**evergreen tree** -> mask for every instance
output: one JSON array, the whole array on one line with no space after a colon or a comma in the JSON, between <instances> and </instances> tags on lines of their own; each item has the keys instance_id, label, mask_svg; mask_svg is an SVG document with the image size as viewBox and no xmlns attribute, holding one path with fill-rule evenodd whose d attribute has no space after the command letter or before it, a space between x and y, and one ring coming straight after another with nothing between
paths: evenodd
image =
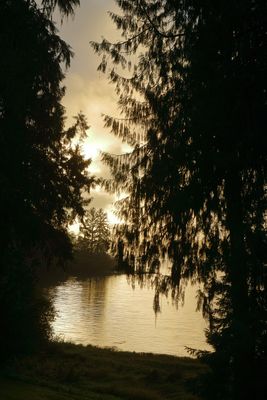
<instances>
[{"instance_id":1,"label":"evergreen tree","mask_svg":"<svg viewBox=\"0 0 267 400\"><path fill-rule=\"evenodd\" d=\"M248 0L228 3L222 2L157 0L117 1L123 15L110 14L124 39L117 43L91 43L96 52L104 56L98 69L108 72L110 79L116 86L123 118L105 117L106 126L134 148L131 153L119 156L103 154L103 158L111 169L113 180L104 182L108 190L121 190L129 194L124 200L119 202L119 214L126 223L118 227L118 236L128 248L128 257L136 272L159 271L159 260L167 255L172 261L171 277L158 278L157 293L176 288L176 293L183 289L180 283L189 280L203 282L204 288L199 297L199 303L210 324L208 338L216 353L208 356L221 389L211 393L212 398L249 399L263 384L266 367L267 298L266 293L266 142L265 131L267 111L266 50L267 3L260 0ZM131 75L120 71L128 67L132 71ZM109 70L108 58L114 66Z\"/></svg>"},{"instance_id":2,"label":"evergreen tree","mask_svg":"<svg viewBox=\"0 0 267 400\"><path fill-rule=\"evenodd\" d=\"M101 208L98 210L94 208L87 210L83 218L83 221L80 228L81 234L78 239L77 247L82 250L85 250L92 254L104 253L108 250L109 244L110 231L107 219L107 214Z\"/></svg>"},{"instance_id":3,"label":"evergreen tree","mask_svg":"<svg viewBox=\"0 0 267 400\"><path fill-rule=\"evenodd\" d=\"M0 32L0 47L2 56L0 63L0 140L1 144L0 171L0 201L2 213L1 225L0 286L0 301L2 325L0 334L1 354L17 351L37 345L43 338L48 339L51 334L49 323L54 314L48 303L36 293L34 282L35 270L42 264L47 265L53 262L62 262L71 255L71 245L67 229L76 216L82 218L85 201L82 196L83 190L89 190L93 180L87 173L88 162L83 159L78 145L74 146L73 139L83 138L88 127L84 116L80 114L76 117L74 125L66 130L65 125L65 109L60 103L65 90L62 84L64 76L63 68L69 66L72 53L71 49L58 35L57 30L50 16L57 4L63 14L70 14L79 2L75 0L62 1L44 0L40 7L34 0L20 0L14 1L2 0L0 10L1 27Z\"/></svg>"},{"instance_id":4,"label":"evergreen tree","mask_svg":"<svg viewBox=\"0 0 267 400\"><path fill-rule=\"evenodd\" d=\"M100 208L97 212L97 225L98 239L96 247L96 252L99 253L103 253L107 251L109 247L110 235L110 229L107 217L107 213L104 212L102 208Z\"/></svg>"}]
</instances>

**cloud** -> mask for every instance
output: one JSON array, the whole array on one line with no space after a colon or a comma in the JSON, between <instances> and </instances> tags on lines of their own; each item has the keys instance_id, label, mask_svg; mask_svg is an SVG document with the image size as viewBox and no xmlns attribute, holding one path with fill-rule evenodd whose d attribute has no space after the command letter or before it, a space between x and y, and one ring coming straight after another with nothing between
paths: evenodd
<instances>
[{"instance_id":1,"label":"cloud","mask_svg":"<svg viewBox=\"0 0 267 400\"><path fill-rule=\"evenodd\" d=\"M95 55L89 44L90 41L101 41L103 36L111 41L115 41L121 38L119 34L108 15L108 11L116 12L116 6L113 0L81 0L81 6L76 10L74 19L67 19L61 26L59 15L57 18L60 35L72 48L75 54L70 68L66 73L66 78L64 82L66 89L66 94L63 100L63 105L65 106L68 119L67 124L73 123L72 117L81 111L86 115L90 128L86 141L87 153L93 155L97 153L96 149L116 154L121 154L126 147L119 139L115 137L105 128L101 114L118 115L117 102L117 98L113 86L109 85L106 76L96 70L100 61L97 55ZM115 197L98 189L92 191L91 196L93 200L90 205L98 208L111 209ZM91 173L97 176L108 178L110 175L108 167L102 163L99 155L93 157L90 169Z\"/></svg>"},{"instance_id":2,"label":"cloud","mask_svg":"<svg viewBox=\"0 0 267 400\"><path fill-rule=\"evenodd\" d=\"M114 197L115 196L102 191L100 191L98 192L93 190L91 194L93 199L91 203L90 202L89 207L103 208L105 210L110 208L114 202L115 201Z\"/></svg>"}]
</instances>

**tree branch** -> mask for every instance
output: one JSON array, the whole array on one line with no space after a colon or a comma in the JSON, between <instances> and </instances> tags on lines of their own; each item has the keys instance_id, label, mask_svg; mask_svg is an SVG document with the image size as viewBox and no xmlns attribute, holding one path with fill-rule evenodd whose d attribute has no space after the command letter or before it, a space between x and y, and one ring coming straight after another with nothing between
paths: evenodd
<instances>
[{"instance_id":1,"label":"tree branch","mask_svg":"<svg viewBox=\"0 0 267 400\"><path fill-rule=\"evenodd\" d=\"M161 36L165 38L172 38L181 37L185 35L186 34L182 33L172 34L160 31L156 26L145 9L140 2L139 0L138 3L138 4L140 8L145 16L156 33Z\"/></svg>"}]
</instances>

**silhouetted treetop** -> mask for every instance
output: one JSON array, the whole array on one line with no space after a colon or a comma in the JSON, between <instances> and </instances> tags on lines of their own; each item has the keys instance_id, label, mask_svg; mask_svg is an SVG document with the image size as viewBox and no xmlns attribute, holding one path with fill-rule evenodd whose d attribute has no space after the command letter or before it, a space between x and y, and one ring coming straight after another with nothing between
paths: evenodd
<instances>
[{"instance_id":1,"label":"silhouetted treetop","mask_svg":"<svg viewBox=\"0 0 267 400\"><path fill-rule=\"evenodd\" d=\"M109 247L110 237L110 229L107 218L107 214L103 210L102 208L98 209L94 208L87 209L82 221L80 228L80 234L77 239L76 247L81 250L84 250L91 254L106 253Z\"/></svg>"}]
</instances>

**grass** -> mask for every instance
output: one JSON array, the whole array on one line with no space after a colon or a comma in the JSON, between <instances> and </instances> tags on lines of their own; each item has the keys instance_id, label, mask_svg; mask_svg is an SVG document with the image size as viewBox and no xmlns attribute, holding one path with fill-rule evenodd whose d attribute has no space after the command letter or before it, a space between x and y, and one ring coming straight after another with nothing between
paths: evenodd
<instances>
[{"instance_id":1,"label":"grass","mask_svg":"<svg viewBox=\"0 0 267 400\"><path fill-rule=\"evenodd\" d=\"M206 367L198 361L190 358L179 358L165 355L143 354L116 351L111 349L102 349L90 346L85 347L67 343L53 343L46 352L29 357L19 358L2 367L0 377L0 398L4 400L119 400L163 400L167 399L196 400L201 399L196 394L192 394L189 389L189 383L197 380L200 375L206 372Z\"/></svg>"}]
</instances>

